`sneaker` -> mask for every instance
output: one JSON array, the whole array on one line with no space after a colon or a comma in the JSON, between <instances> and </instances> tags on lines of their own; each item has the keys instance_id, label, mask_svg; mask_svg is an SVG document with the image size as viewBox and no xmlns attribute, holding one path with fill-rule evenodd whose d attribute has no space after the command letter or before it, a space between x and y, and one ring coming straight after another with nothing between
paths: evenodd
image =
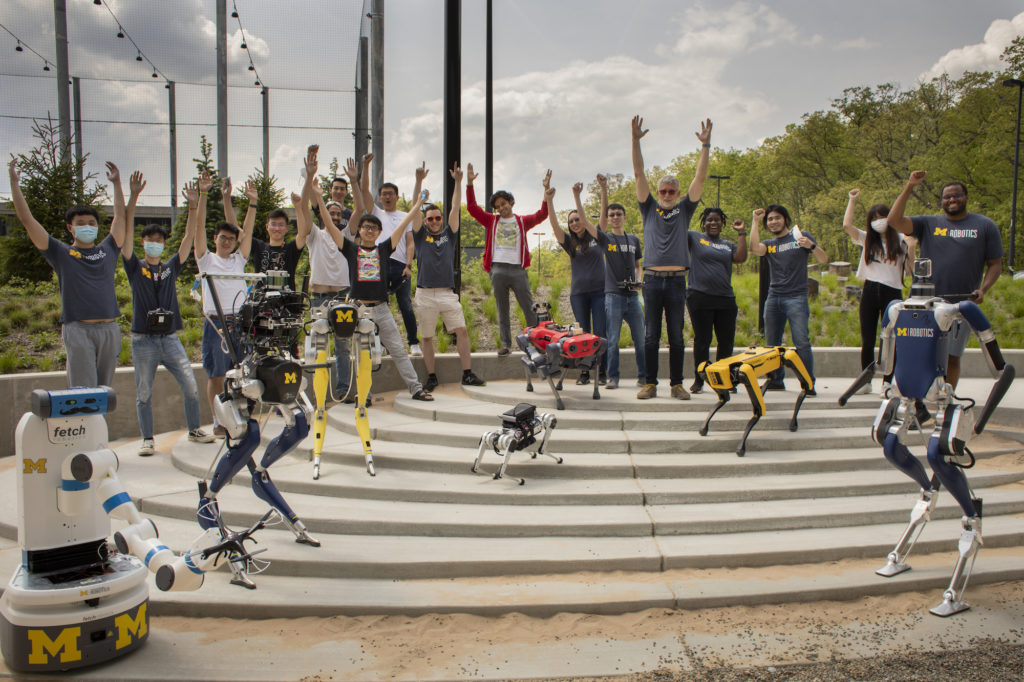
<instances>
[{"instance_id":1,"label":"sneaker","mask_svg":"<svg viewBox=\"0 0 1024 682\"><path fill-rule=\"evenodd\" d=\"M423 355L422 350L419 344L411 344L409 350L409 356L414 357L420 357Z\"/></svg>"},{"instance_id":2,"label":"sneaker","mask_svg":"<svg viewBox=\"0 0 1024 682\"><path fill-rule=\"evenodd\" d=\"M196 429L188 432L188 439L190 442L203 443L209 443L215 440L214 436L206 433L200 429Z\"/></svg>"},{"instance_id":3,"label":"sneaker","mask_svg":"<svg viewBox=\"0 0 1024 682\"><path fill-rule=\"evenodd\" d=\"M462 385L469 386L485 386L486 382L470 371L469 373L464 374L461 381Z\"/></svg>"},{"instance_id":4,"label":"sneaker","mask_svg":"<svg viewBox=\"0 0 1024 682\"><path fill-rule=\"evenodd\" d=\"M144 457L152 456L155 452L155 443L153 438L148 438L143 440L138 452L138 455Z\"/></svg>"},{"instance_id":5,"label":"sneaker","mask_svg":"<svg viewBox=\"0 0 1024 682\"><path fill-rule=\"evenodd\" d=\"M703 392L703 388L704 382L698 379L694 381L689 390L692 394L699 394Z\"/></svg>"},{"instance_id":6,"label":"sneaker","mask_svg":"<svg viewBox=\"0 0 1024 682\"><path fill-rule=\"evenodd\" d=\"M227 432L226 428L218 424L214 426L213 431L214 437L217 439L223 439L227 437Z\"/></svg>"},{"instance_id":7,"label":"sneaker","mask_svg":"<svg viewBox=\"0 0 1024 682\"><path fill-rule=\"evenodd\" d=\"M428 392L432 392L437 386L439 382L438 381L436 374L429 374L427 380L423 385L423 389Z\"/></svg>"},{"instance_id":8,"label":"sneaker","mask_svg":"<svg viewBox=\"0 0 1024 682\"><path fill-rule=\"evenodd\" d=\"M608 379L605 388L609 390L617 389L619 385L618 379Z\"/></svg>"},{"instance_id":9,"label":"sneaker","mask_svg":"<svg viewBox=\"0 0 1024 682\"><path fill-rule=\"evenodd\" d=\"M504 348L500 348L497 352L497 355L500 357L506 356L510 354L510 349L506 347L502 347Z\"/></svg>"},{"instance_id":10,"label":"sneaker","mask_svg":"<svg viewBox=\"0 0 1024 682\"><path fill-rule=\"evenodd\" d=\"M813 388L812 388L806 391L806 397L816 397L817 393L815 389Z\"/></svg>"},{"instance_id":11,"label":"sneaker","mask_svg":"<svg viewBox=\"0 0 1024 682\"><path fill-rule=\"evenodd\" d=\"M585 371L581 371L576 381L576 385L588 385L590 382L590 376L589 372L584 370Z\"/></svg>"},{"instance_id":12,"label":"sneaker","mask_svg":"<svg viewBox=\"0 0 1024 682\"><path fill-rule=\"evenodd\" d=\"M671 397L676 399L685 400L690 400L691 396L689 392L684 388L682 384L671 385Z\"/></svg>"},{"instance_id":13,"label":"sneaker","mask_svg":"<svg viewBox=\"0 0 1024 682\"><path fill-rule=\"evenodd\" d=\"M871 384L872 383L868 382L857 391L856 390L855 395L865 395L871 393Z\"/></svg>"},{"instance_id":14,"label":"sneaker","mask_svg":"<svg viewBox=\"0 0 1024 682\"><path fill-rule=\"evenodd\" d=\"M638 392L636 397L641 400L654 398L657 394L657 386L654 384L645 384L642 389Z\"/></svg>"},{"instance_id":15,"label":"sneaker","mask_svg":"<svg viewBox=\"0 0 1024 682\"><path fill-rule=\"evenodd\" d=\"M607 374L603 371L599 372L598 384L601 386L606 386L608 379Z\"/></svg>"}]
</instances>

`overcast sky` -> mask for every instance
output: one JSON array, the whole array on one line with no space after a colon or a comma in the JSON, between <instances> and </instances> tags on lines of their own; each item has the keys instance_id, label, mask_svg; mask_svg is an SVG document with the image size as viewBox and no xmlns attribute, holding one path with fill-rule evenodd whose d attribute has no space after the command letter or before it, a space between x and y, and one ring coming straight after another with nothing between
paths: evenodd
<instances>
[{"instance_id":1,"label":"overcast sky","mask_svg":"<svg viewBox=\"0 0 1024 682\"><path fill-rule=\"evenodd\" d=\"M743 149L779 133L805 113L826 108L847 87L894 82L906 87L940 73L1001 68L997 57L1014 36L1024 33L1024 17L1019 0L988 0L967 6L961 0L698 2L687 0L494 0L495 185L512 191L522 212L538 209L543 170L553 168L559 208L567 207L572 182L592 180L596 173L631 173L629 119L639 112L652 132L644 139L645 162L651 167L698 148L694 133L705 116L714 120L713 146ZM352 154L354 60L363 0L236 0L252 57L270 95L272 124L290 127L271 131L271 170L288 190L297 189L299 165L306 143L320 142L325 160ZM115 160L125 173L139 167L150 180L140 204L169 203L167 91L126 40L116 39L117 25L105 8L87 0L67 0L71 73L82 80L83 119L134 122L138 124L87 123L82 134L91 170L100 173L104 160ZM431 171L426 184L437 199L442 187L443 2L439 0L386 0L385 176L409 194L415 166L425 160ZM104 0L162 75L177 82L179 183L191 174L201 132L216 140L214 0ZM56 115L55 82L30 51L16 52L14 38L0 30L0 149L5 157L33 146L29 120L11 117ZM230 173L237 181L250 173L261 157L260 98L234 20L229 20L230 96ZM484 1L463 1L463 161L483 166ZM2 0L0 23L52 62L55 56L52 3L39 0ZM9 196L7 173L1 174L0 195Z\"/></svg>"}]
</instances>

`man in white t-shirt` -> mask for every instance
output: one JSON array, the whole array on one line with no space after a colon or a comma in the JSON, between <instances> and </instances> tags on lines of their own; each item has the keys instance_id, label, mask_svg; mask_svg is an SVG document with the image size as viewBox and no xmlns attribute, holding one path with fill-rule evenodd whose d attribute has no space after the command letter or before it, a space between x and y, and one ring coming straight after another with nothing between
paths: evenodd
<instances>
[{"instance_id":1,"label":"man in white t-shirt","mask_svg":"<svg viewBox=\"0 0 1024 682\"><path fill-rule=\"evenodd\" d=\"M223 203L226 221L218 224L214 234L215 252L208 251L205 229L196 229L194 249L200 273L217 274L243 274L250 253L258 196L255 184L247 182L244 191L249 203L242 229L238 229L237 218L231 201L232 187L230 178L225 177L222 184ZM207 394L212 413L216 396L223 390L225 373L233 366L230 356L222 344L221 334L226 322L231 320L246 297L246 284L244 280L204 280L202 285L203 311L208 320L204 323L202 349L203 365L208 375ZM215 286L223 317L217 312L209 288ZM215 434L224 436L224 429L215 424Z\"/></svg>"},{"instance_id":2,"label":"man in white t-shirt","mask_svg":"<svg viewBox=\"0 0 1024 682\"><path fill-rule=\"evenodd\" d=\"M394 293L403 319L411 356L422 355L418 337L417 326L411 296L411 265L415 250L411 231L406 234L390 257L388 268L389 275L388 290ZM372 208L371 213L381 221L383 228L377 243L382 243L388 240L407 213L396 209L399 195L397 186L392 183L384 183L379 189L376 204L367 187L363 195L363 206ZM413 193L413 200L420 195L423 181L428 173L425 163L415 171L416 181ZM371 153L364 156L364 165L374 158Z\"/></svg>"}]
</instances>

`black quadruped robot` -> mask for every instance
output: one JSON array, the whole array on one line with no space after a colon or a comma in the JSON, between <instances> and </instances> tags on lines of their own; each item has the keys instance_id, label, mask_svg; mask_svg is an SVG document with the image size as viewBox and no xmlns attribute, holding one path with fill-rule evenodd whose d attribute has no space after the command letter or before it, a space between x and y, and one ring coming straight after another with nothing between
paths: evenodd
<instances>
[{"instance_id":1,"label":"black quadruped robot","mask_svg":"<svg viewBox=\"0 0 1024 682\"><path fill-rule=\"evenodd\" d=\"M989 322L976 303L966 299L956 304L935 296L930 259L916 259L910 299L892 302L883 315L879 361L884 376L893 373L893 383L886 388L871 431L874 441L883 447L885 458L921 486L920 498L912 509L908 526L887 558L887 564L875 573L889 578L910 569L906 559L935 507L939 488L946 487L963 510L957 560L942 602L929 612L943 618L970 608L962 599L981 543L982 500L973 494L963 471L974 465L974 456L966 445L973 436L981 433L1015 377L1015 368L1005 363ZM975 416L975 400L959 397L945 380L950 333L956 324L967 324L977 336L989 370L996 381L981 412ZM910 422L915 421L915 403L918 399L937 406L934 428L927 445L927 459L934 474L930 479L923 465L902 442ZM873 378L874 363L863 371L839 400L840 406Z\"/></svg>"},{"instance_id":2,"label":"black quadruped robot","mask_svg":"<svg viewBox=\"0 0 1024 682\"><path fill-rule=\"evenodd\" d=\"M228 275L200 273L207 280L218 316L225 319L215 284L219 279L242 279L254 281L223 339L234 365L225 376L224 391L214 400L214 411L218 422L226 431L226 451L218 460L209 481L200 481L197 517L200 527L229 538L233 531L224 524L217 500L218 493L244 468L248 468L254 494L273 509L264 516L264 525L276 522L278 515L294 534L296 542L319 548L320 542L308 534L304 524L286 502L269 475L268 468L296 448L309 432L309 417L313 410L301 389L303 368L291 355L304 321L307 297L286 287L286 272L271 271L265 274ZM253 416L258 402L277 410L285 422L284 430L268 444L258 466L252 456L261 443L260 424ZM250 554L231 556L232 583L251 589L257 587L248 574L261 572L267 566Z\"/></svg>"},{"instance_id":3,"label":"black quadruped robot","mask_svg":"<svg viewBox=\"0 0 1024 682\"><path fill-rule=\"evenodd\" d=\"M555 460L557 464L561 464L563 459L545 451L551 433L557 424L557 418L549 413L536 414L536 406L528 403L519 403L513 408L500 415L503 428L499 431L489 431L482 435L472 470L475 474L480 471L480 463L487 447L491 447L496 455L502 458L502 463L493 475L494 480L503 479L512 453L519 451L530 451L533 459L540 455L544 455ZM525 478L512 478L520 485L525 485Z\"/></svg>"},{"instance_id":4,"label":"black quadruped robot","mask_svg":"<svg viewBox=\"0 0 1024 682\"><path fill-rule=\"evenodd\" d=\"M22 416L15 433L19 543L23 558L0 599L0 645L9 668L19 671L38 672L74 669L107 661L135 650L148 638L149 627L147 574L153 572L160 590L196 590L203 584L205 571L213 569L224 556L248 557L244 544L260 526L216 537L204 532L186 553L179 556L160 541L155 523L141 515L117 475L118 457L108 446L105 414L115 408L115 394L108 386L47 392L39 389L31 393L31 411ZM124 524L111 538L111 518Z\"/></svg>"}]
</instances>

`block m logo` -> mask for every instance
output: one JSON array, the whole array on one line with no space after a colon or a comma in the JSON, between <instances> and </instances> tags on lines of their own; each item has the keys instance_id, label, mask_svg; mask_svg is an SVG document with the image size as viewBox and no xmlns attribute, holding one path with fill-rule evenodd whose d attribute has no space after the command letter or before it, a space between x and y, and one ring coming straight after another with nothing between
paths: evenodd
<instances>
[{"instance_id":1,"label":"block m logo","mask_svg":"<svg viewBox=\"0 0 1024 682\"><path fill-rule=\"evenodd\" d=\"M46 467L47 459L43 458L36 460L26 459L23 460L24 464L23 474L37 473L46 474L47 472Z\"/></svg>"},{"instance_id":2,"label":"block m logo","mask_svg":"<svg viewBox=\"0 0 1024 682\"><path fill-rule=\"evenodd\" d=\"M948 236L948 229L950 228L945 228L935 227L934 231L933 236Z\"/></svg>"},{"instance_id":3,"label":"block m logo","mask_svg":"<svg viewBox=\"0 0 1024 682\"><path fill-rule=\"evenodd\" d=\"M116 649L121 649L132 644L133 640L137 640L146 637L148 631L147 618L147 603L142 603L139 607L134 618L128 612L118 615L115 619L115 627L117 628L118 636L115 645Z\"/></svg>"},{"instance_id":4,"label":"block m logo","mask_svg":"<svg viewBox=\"0 0 1024 682\"><path fill-rule=\"evenodd\" d=\"M896 329L897 333L897 336L908 336L908 332L907 328L898 328Z\"/></svg>"},{"instance_id":5,"label":"block m logo","mask_svg":"<svg viewBox=\"0 0 1024 682\"><path fill-rule=\"evenodd\" d=\"M82 659L82 654L78 646L78 641L81 634L81 627L64 628L55 639L51 639L44 630L38 629L28 630L26 634L32 646L31 652L28 657L28 663L35 665L47 665L51 659L60 655L60 662L74 662Z\"/></svg>"},{"instance_id":6,"label":"block m logo","mask_svg":"<svg viewBox=\"0 0 1024 682\"><path fill-rule=\"evenodd\" d=\"M767 247L767 252L770 253L777 253L778 247L775 245L770 245L768 246Z\"/></svg>"},{"instance_id":7,"label":"block m logo","mask_svg":"<svg viewBox=\"0 0 1024 682\"><path fill-rule=\"evenodd\" d=\"M353 322L353 309L340 309L336 311L336 322Z\"/></svg>"}]
</instances>

